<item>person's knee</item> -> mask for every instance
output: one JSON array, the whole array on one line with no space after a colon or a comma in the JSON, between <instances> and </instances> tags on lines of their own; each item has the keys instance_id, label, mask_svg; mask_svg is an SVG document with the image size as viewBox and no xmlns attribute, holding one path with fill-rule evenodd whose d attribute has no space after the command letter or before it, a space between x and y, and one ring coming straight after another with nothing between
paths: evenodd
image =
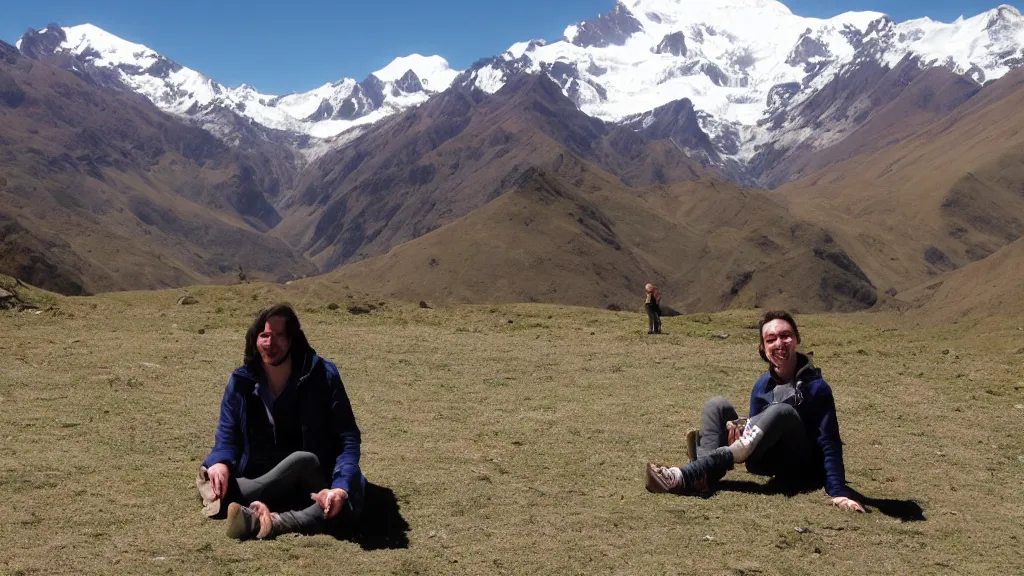
<instances>
[{"instance_id":1,"label":"person's knee","mask_svg":"<svg viewBox=\"0 0 1024 576\"><path fill-rule=\"evenodd\" d=\"M304 465L317 470L320 466L319 458L312 452L298 452Z\"/></svg>"},{"instance_id":2,"label":"person's knee","mask_svg":"<svg viewBox=\"0 0 1024 576\"><path fill-rule=\"evenodd\" d=\"M299 470L318 470L320 466L319 458L314 453L302 451L297 451L289 455L288 459L292 468Z\"/></svg>"},{"instance_id":3,"label":"person's knee","mask_svg":"<svg viewBox=\"0 0 1024 576\"><path fill-rule=\"evenodd\" d=\"M723 396L715 396L707 401L704 405L703 412L705 414L719 414L728 410L732 410L733 408L730 402Z\"/></svg>"},{"instance_id":4,"label":"person's knee","mask_svg":"<svg viewBox=\"0 0 1024 576\"><path fill-rule=\"evenodd\" d=\"M803 425L798 412L794 407L788 404L774 404L766 408L761 421L766 423L770 421L774 427L776 425L783 426L794 426Z\"/></svg>"}]
</instances>

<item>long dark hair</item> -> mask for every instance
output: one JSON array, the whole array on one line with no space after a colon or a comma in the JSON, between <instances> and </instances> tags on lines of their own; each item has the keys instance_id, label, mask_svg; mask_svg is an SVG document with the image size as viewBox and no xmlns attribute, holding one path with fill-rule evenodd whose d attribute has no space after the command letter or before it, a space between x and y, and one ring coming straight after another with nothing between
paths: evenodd
<instances>
[{"instance_id":1,"label":"long dark hair","mask_svg":"<svg viewBox=\"0 0 1024 576\"><path fill-rule=\"evenodd\" d=\"M764 325L774 320L782 320L786 322L792 327L796 341L799 345L800 341L799 331L795 321L789 312L780 310L773 310L765 313L758 323L759 339L759 352L760 356L765 362L769 362L765 352L763 336L762 332Z\"/></svg>"},{"instance_id":2,"label":"long dark hair","mask_svg":"<svg viewBox=\"0 0 1024 576\"><path fill-rule=\"evenodd\" d=\"M301 327L300 322L293 308L288 303L279 303L264 308L257 314L253 322L246 332L243 364L256 374L261 374L263 371L262 360L256 345L258 335L263 331L268 320L273 317L281 317L285 319L285 329L290 341L290 347L289 354L295 367L302 363L305 355L312 349Z\"/></svg>"}]
</instances>

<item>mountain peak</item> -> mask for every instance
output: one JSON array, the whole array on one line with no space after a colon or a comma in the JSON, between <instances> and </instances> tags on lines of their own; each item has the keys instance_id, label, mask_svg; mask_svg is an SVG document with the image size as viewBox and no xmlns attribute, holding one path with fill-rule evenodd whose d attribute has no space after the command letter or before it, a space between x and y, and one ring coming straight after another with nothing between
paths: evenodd
<instances>
[{"instance_id":1,"label":"mountain peak","mask_svg":"<svg viewBox=\"0 0 1024 576\"><path fill-rule=\"evenodd\" d=\"M590 47L602 48L611 45L621 46L634 34L643 30L643 26L632 13L621 1L617 0L615 7L607 13L567 28L564 35L567 41L577 46L585 48Z\"/></svg>"},{"instance_id":2,"label":"mountain peak","mask_svg":"<svg viewBox=\"0 0 1024 576\"><path fill-rule=\"evenodd\" d=\"M460 72L451 69L447 60L438 55L428 56L423 56L419 54L412 54L408 56L396 58L385 67L372 73L372 75L385 82L397 82L403 79L409 71L412 71L422 84L424 88L432 92L439 92L448 88Z\"/></svg>"},{"instance_id":3,"label":"mountain peak","mask_svg":"<svg viewBox=\"0 0 1024 576\"><path fill-rule=\"evenodd\" d=\"M67 39L64 31L58 24L50 24L41 30L28 29L15 45L22 53L31 58L38 59L53 54Z\"/></svg>"},{"instance_id":4,"label":"mountain peak","mask_svg":"<svg viewBox=\"0 0 1024 576\"><path fill-rule=\"evenodd\" d=\"M1003 4L989 11L984 15L987 17L986 30L998 29L1001 31L1012 31L1017 29L1024 22L1024 18L1018 9L1012 6Z\"/></svg>"},{"instance_id":5,"label":"mountain peak","mask_svg":"<svg viewBox=\"0 0 1024 576\"><path fill-rule=\"evenodd\" d=\"M62 28L67 38L60 48L73 54L82 56L87 54L93 59L95 64L102 66L106 65L133 64L141 65L161 57L158 53L146 46L125 40L89 23Z\"/></svg>"},{"instance_id":6,"label":"mountain peak","mask_svg":"<svg viewBox=\"0 0 1024 576\"><path fill-rule=\"evenodd\" d=\"M789 16L793 15L787 6L776 0L634 0L628 9L637 16L643 16L655 21L660 20L670 22L686 17L693 18L706 15L708 11L717 12L728 12L738 15L744 15L748 18L753 14L773 14L779 16Z\"/></svg>"}]
</instances>

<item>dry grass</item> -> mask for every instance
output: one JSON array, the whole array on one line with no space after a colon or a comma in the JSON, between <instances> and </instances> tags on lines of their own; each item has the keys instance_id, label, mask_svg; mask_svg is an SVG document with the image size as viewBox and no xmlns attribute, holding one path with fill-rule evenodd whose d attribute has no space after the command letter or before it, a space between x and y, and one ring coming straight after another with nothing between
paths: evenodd
<instances>
[{"instance_id":1,"label":"dry grass","mask_svg":"<svg viewBox=\"0 0 1024 576\"><path fill-rule=\"evenodd\" d=\"M1005 319L918 329L887 315L802 316L806 344L836 391L850 483L871 497L919 501L927 520L907 523L880 513L857 515L832 509L821 492L790 497L730 491L705 499L647 495L640 478L642 462L684 460L683 436L708 396L723 392L745 410L750 386L763 367L755 354L754 311L665 319L665 337L647 337L644 317L637 314L540 305L463 306L432 310L390 303L365 316L326 308L331 299L298 292L307 288L250 285L189 290L200 304L175 306L180 290L53 300L57 307L39 314L0 312L3 340L0 376L0 572L14 574L158 573L269 574L592 574L990 574L1021 572L1023 451L1012 429L1024 414L1024 325ZM191 480L210 444L224 382L241 355L243 329L258 306L283 297L296 303L314 347L339 364L364 435L364 470L370 480L394 490L410 528L408 549L370 551L323 536L239 544L224 537L224 525L201 517ZM742 472L732 473L735 480L755 480Z\"/></svg>"}]
</instances>

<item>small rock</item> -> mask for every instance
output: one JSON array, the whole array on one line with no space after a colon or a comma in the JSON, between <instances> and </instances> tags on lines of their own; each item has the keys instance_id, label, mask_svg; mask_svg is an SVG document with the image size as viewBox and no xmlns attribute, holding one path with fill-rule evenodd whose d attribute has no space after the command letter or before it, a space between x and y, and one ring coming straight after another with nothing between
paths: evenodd
<instances>
[{"instance_id":1,"label":"small rock","mask_svg":"<svg viewBox=\"0 0 1024 576\"><path fill-rule=\"evenodd\" d=\"M710 542L714 540L713 536L707 535L702 538L702 540L705 542Z\"/></svg>"},{"instance_id":2,"label":"small rock","mask_svg":"<svg viewBox=\"0 0 1024 576\"><path fill-rule=\"evenodd\" d=\"M419 308L424 309L431 309L431 308L425 301L421 300L420 302L419 300Z\"/></svg>"},{"instance_id":3,"label":"small rock","mask_svg":"<svg viewBox=\"0 0 1024 576\"><path fill-rule=\"evenodd\" d=\"M81 342L81 340L80 338L76 338L68 341L69 344L73 344Z\"/></svg>"},{"instance_id":4,"label":"small rock","mask_svg":"<svg viewBox=\"0 0 1024 576\"><path fill-rule=\"evenodd\" d=\"M1018 409L1024 410L1024 404L1019 404L1015 405L1015 408Z\"/></svg>"},{"instance_id":5,"label":"small rock","mask_svg":"<svg viewBox=\"0 0 1024 576\"><path fill-rule=\"evenodd\" d=\"M339 309L340 306L336 303L332 302L327 305L327 309L333 311Z\"/></svg>"},{"instance_id":6,"label":"small rock","mask_svg":"<svg viewBox=\"0 0 1024 576\"><path fill-rule=\"evenodd\" d=\"M198 331L198 334L203 335L204 335L206 331L205 330L204 328L200 328Z\"/></svg>"},{"instance_id":7,"label":"small rock","mask_svg":"<svg viewBox=\"0 0 1024 576\"><path fill-rule=\"evenodd\" d=\"M810 532L811 531L807 528L803 527L795 527L795 531L800 534L805 534Z\"/></svg>"},{"instance_id":8,"label":"small rock","mask_svg":"<svg viewBox=\"0 0 1024 576\"><path fill-rule=\"evenodd\" d=\"M179 298L177 302L178 305L193 305L198 303L198 301L194 296L186 295Z\"/></svg>"},{"instance_id":9,"label":"small rock","mask_svg":"<svg viewBox=\"0 0 1024 576\"><path fill-rule=\"evenodd\" d=\"M949 349L945 349L940 352L944 355L948 355L950 352L950 350Z\"/></svg>"},{"instance_id":10,"label":"small rock","mask_svg":"<svg viewBox=\"0 0 1024 576\"><path fill-rule=\"evenodd\" d=\"M156 368L160 368L160 365L154 363L148 362L143 362L140 364L147 367Z\"/></svg>"},{"instance_id":11,"label":"small rock","mask_svg":"<svg viewBox=\"0 0 1024 576\"><path fill-rule=\"evenodd\" d=\"M506 322L509 324L513 324L514 321L511 319L510 319Z\"/></svg>"},{"instance_id":12,"label":"small rock","mask_svg":"<svg viewBox=\"0 0 1024 576\"><path fill-rule=\"evenodd\" d=\"M715 337L723 340L729 338L730 334L728 333L718 333L720 334L715 334Z\"/></svg>"},{"instance_id":13,"label":"small rock","mask_svg":"<svg viewBox=\"0 0 1024 576\"><path fill-rule=\"evenodd\" d=\"M815 547L813 551L814 554L821 554L821 551L819 547Z\"/></svg>"}]
</instances>

